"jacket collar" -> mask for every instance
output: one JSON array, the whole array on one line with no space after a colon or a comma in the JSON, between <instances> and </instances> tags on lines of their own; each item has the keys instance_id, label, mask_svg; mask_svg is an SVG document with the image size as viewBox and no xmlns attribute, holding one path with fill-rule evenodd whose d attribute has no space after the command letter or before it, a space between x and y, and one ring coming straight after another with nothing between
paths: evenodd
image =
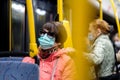
<instances>
[{"instance_id":1,"label":"jacket collar","mask_svg":"<svg viewBox=\"0 0 120 80\"><path fill-rule=\"evenodd\" d=\"M40 59L41 60L48 61L52 61L57 58L61 56L61 55L65 53L60 50L62 49L59 49L55 51L50 54L50 56L44 59L42 59L41 55L40 57L40 52L38 56Z\"/></svg>"}]
</instances>

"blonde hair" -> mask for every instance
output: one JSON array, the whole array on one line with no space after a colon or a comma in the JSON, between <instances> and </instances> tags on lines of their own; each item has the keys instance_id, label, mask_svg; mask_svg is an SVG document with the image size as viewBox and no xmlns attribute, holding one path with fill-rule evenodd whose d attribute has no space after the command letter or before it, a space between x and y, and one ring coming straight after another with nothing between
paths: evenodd
<instances>
[{"instance_id":1,"label":"blonde hair","mask_svg":"<svg viewBox=\"0 0 120 80\"><path fill-rule=\"evenodd\" d=\"M100 19L98 19L94 20L94 21L90 23L90 27L94 28L96 31L98 28L101 29L101 32L104 34L108 34L110 32L110 28L109 24L105 21Z\"/></svg>"}]
</instances>

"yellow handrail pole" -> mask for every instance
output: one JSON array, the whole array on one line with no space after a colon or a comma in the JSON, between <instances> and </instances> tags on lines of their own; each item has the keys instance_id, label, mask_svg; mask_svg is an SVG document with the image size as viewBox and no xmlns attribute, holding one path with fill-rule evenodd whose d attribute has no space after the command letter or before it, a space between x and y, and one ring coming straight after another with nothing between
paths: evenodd
<instances>
[{"instance_id":1,"label":"yellow handrail pole","mask_svg":"<svg viewBox=\"0 0 120 80\"><path fill-rule=\"evenodd\" d=\"M62 21L63 19L63 0L57 0L57 12L59 15L59 21Z\"/></svg>"},{"instance_id":2,"label":"yellow handrail pole","mask_svg":"<svg viewBox=\"0 0 120 80\"><path fill-rule=\"evenodd\" d=\"M109 1L111 2L114 13L117 26L118 32L119 38L120 36L120 31L119 20L116 9L114 3L114 1L112 0Z\"/></svg>"},{"instance_id":3,"label":"yellow handrail pole","mask_svg":"<svg viewBox=\"0 0 120 80\"><path fill-rule=\"evenodd\" d=\"M36 55L37 55L38 51L36 42L35 33L34 20L33 9L32 4L32 0L26 0L27 9L28 17L29 33L30 35L30 47L29 45L30 51L30 56L33 57Z\"/></svg>"},{"instance_id":4,"label":"yellow handrail pole","mask_svg":"<svg viewBox=\"0 0 120 80\"><path fill-rule=\"evenodd\" d=\"M120 21L119 23L119 28L120 26ZM120 3L120 0L118 0L119 1Z\"/></svg>"},{"instance_id":5,"label":"yellow handrail pole","mask_svg":"<svg viewBox=\"0 0 120 80\"><path fill-rule=\"evenodd\" d=\"M103 15L102 6L102 0L98 0L100 7L100 19L103 19Z\"/></svg>"},{"instance_id":6,"label":"yellow handrail pole","mask_svg":"<svg viewBox=\"0 0 120 80\"><path fill-rule=\"evenodd\" d=\"M11 14L11 7L12 3L11 5L11 0L9 0L9 51L11 51L11 31L12 33L11 28L11 21L12 23Z\"/></svg>"}]
</instances>

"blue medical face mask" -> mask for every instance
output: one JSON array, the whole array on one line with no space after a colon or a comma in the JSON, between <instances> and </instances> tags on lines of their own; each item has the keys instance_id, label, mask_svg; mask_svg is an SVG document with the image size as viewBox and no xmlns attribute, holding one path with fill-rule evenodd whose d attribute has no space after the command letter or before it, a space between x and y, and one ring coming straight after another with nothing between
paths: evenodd
<instances>
[{"instance_id":1,"label":"blue medical face mask","mask_svg":"<svg viewBox=\"0 0 120 80\"><path fill-rule=\"evenodd\" d=\"M47 32L46 34L42 34L38 39L40 46L42 49L49 49L53 47L55 42L55 38L51 36L47 35Z\"/></svg>"}]
</instances>

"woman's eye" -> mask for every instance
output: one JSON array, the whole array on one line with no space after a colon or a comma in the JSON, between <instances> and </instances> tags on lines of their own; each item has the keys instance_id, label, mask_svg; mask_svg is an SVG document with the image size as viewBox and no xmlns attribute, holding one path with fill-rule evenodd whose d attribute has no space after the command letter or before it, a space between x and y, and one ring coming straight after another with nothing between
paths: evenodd
<instances>
[{"instance_id":1,"label":"woman's eye","mask_svg":"<svg viewBox=\"0 0 120 80\"><path fill-rule=\"evenodd\" d=\"M40 36L44 36L43 32L41 35L40 33Z\"/></svg>"},{"instance_id":2,"label":"woman's eye","mask_svg":"<svg viewBox=\"0 0 120 80\"><path fill-rule=\"evenodd\" d=\"M50 33L48 33L49 36L54 36Z\"/></svg>"}]
</instances>

